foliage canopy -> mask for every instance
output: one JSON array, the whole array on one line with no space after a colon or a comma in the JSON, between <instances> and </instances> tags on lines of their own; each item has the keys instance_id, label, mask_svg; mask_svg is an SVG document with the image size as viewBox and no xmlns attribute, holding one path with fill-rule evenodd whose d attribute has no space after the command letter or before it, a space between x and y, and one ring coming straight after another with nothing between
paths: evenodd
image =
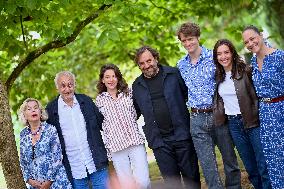
<instances>
[{"instance_id":1,"label":"foliage canopy","mask_svg":"<svg viewBox=\"0 0 284 189\"><path fill-rule=\"evenodd\" d=\"M0 102L7 106L5 92L9 92L9 101L13 111L17 110L20 103L27 97L35 97L46 103L57 94L53 81L54 76L58 71L67 70L74 72L77 77L77 91L96 97L96 82L98 78L98 72L101 66L106 63L114 63L119 66L127 81L131 82L140 73L132 60L136 49L146 44L158 49L161 57L160 63L174 66L179 58L185 54L174 33L181 23L189 20L198 23L202 29L201 42L211 49L218 38L227 38L233 41L239 51L244 52L241 37L241 30L245 25L252 24L265 28L269 31L270 37L275 43L276 47L283 47L284 31L284 5L282 0L194 0L95 0L0 0ZM10 115L6 111L1 111L1 115L7 121L2 124L9 123L11 119L7 119ZM1 146L4 140L0 140Z\"/></svg>"},{"instance_id":2,"label":"foliage canopy","mask_svg":"<svg viewBox=\"0 0 284 189\"><path fill-rule=\"evenodd\" d=\"M77 75L78 85L78 91L86 93L94 97L96 93L95 87L99 69L102 64L111 63L118 64L128 81L131 81L140 73L132 60L135 49L144 44L150 45L158 49L162 57L161 64L175 65L176 61L184 54L181 49L176 37L175 32L180 23L189 20L198 22L202 29L201 42L211 48L217 39L226 37L234 41L238 49L242 49L241 37L240 32L244 25L253 23L258 25L263 19L255 19L263 16L261 10L263 6L258 5L262 1L252 1L222 0L217 2L213 0L172 1L164 0L142 0L138 1L132 0L125 1L121 0L114 1L110 0L104 1L82 0L10 0L0 2L1 11L0 48L0 67L2 81L6 80L21 60L34 50L54 40L64 40L73 33L78 23L100 8L104 4L112 6L108 9L101 12L98 18L86 26L74 42L63 48L51 50L38 58L21 73L14 84L10 93L10 100L14 111L25 97L31 96L41 99L45 102L57 94L52 80L56 72L66 69L73 71Z\"/></svg>"}]
</instances>

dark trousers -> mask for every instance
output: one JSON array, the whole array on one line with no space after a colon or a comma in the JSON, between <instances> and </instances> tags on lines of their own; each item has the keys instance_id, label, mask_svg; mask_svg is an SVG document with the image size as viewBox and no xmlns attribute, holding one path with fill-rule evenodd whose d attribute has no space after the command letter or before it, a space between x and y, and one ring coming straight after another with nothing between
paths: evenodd
<instances>
[{"instance_id":1,"label":"dark trousers","mask_svg":"<svg viewBox=\"0 0 284 189\"><path fill-rule=\"evenodd\" d=\"M179 141L171 140L171 137L164 137L164 146L158 148L153 150L157 163L164 181L165 186L162 188L175 189L182 189L183 187L181 181L181 175L184 182L184 188L191 189L200 189L201 187L199 169L197 156L193 144L192 140L187 140Z\"/></svg>"}]
</instances>

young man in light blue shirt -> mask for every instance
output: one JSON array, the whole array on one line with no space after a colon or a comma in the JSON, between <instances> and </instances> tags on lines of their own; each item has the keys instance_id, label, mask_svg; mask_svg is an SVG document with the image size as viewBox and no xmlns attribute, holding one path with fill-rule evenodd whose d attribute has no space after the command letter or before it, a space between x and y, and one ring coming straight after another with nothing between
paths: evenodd
<instances>
[{"instance_id":1,"label":"young man in light blue shirt","mask_svg":"<svg viewBox=\"0 0 284 189\"><path fill-rule=\"evenodd\" d=\"M237 189L241 188L240 173L235 152L233 143L228 129L226 125L218 127L215 127L213 123L213 96L215 88L215 81L214 77L215 71L215 66L213 62L213 54L211 50L207 49L199 44L200 33L200 29L197 24L188 22L181 25L177 32L177 35L182 45L188 51L187 55L178 61L177 66L188 88L188 100L187 105L191 112L190 113L190 130L199 161L203 170L204 176L209 189L223 189L224 187L220 178L217 165L215 151L215 145L217 145L221 152L223 161L226 178L225 183L225 188L230 189Z\"/></svg>"}]
</instances>

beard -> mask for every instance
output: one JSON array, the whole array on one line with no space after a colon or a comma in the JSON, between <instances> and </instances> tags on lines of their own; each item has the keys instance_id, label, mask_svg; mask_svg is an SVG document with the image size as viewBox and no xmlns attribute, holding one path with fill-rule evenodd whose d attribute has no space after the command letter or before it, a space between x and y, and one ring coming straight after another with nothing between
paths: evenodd
<instances>
[{"instance_id":1,"label":"beard","mask_svg":"<svg viewBox=\"0 0 284 189\"><path fill-rule=\"evenodd\" d=\"M152 78L152 77L156 76L159 71L159 70L158 66L152 66L150 67L146 70L143 71L144 76L148 78Z\"/></svg>"}]
</instances>

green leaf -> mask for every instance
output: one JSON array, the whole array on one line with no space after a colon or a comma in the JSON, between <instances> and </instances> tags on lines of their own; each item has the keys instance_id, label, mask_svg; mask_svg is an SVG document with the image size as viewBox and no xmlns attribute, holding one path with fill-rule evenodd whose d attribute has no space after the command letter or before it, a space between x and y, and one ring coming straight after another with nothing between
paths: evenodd
<instances>
[{"instance_id":1,"label":"green leaf","mask_svg":"<svg viewBox=\"0 0 284 189\"><path fill-rule=\"evenodd\" d=\"M61 0L60 3L64 6L66 6L70 3L69 0Z\"/></svg>"},{"instance_id":2,"label":"green leaf","mask_svg":"<svg viewBox=\"0 0 284 189\"><path fill-rule=\"evenodd\" d=\"M35 9L37 4L37 0L27 0L27 7L31 10Z\"/></svg>"},{"instance_id":3,"label":"green leaf","mask_svg":"<svg viewBox=\"0 0 284 189\"><path fill-rule=\"evenodd\" d=\"M112 0L105 0L104 3L104 4L109 5L113 4L115 2Z\"/></svg>"},{"instance_id":4,"label":"green leaf","mask_svg":"<svg viewBox=\"0 0 284 189\"><path fill-rule=\"evenodd\" d=\"M99 37L97 41L99 47L100 46L101 47L105 45L107 42L108 41L107 30L104 30Z\"/></svg>"},{"instance_id":5,"label":"green leaf","mask_svg":"<svg viewBox=\"0 0 284 189\"><path fill-rule=\"evenodd\" d=\"M119 41L120 39L119 31L117 29L113 28L108 31L108 36L111 40L115 41Z\"/></svg>"},{"instance_id":6,"label":"green leaf","mask_svg":"<svg viewBox=\"0 0 284 189\"><path fill-rule=\"evenodd\" d=\"M16 11L17 6L14 2L13 0L7 2L5 7L7 12L7 13L12 14Z\"/></svg>"}]
</instances>

